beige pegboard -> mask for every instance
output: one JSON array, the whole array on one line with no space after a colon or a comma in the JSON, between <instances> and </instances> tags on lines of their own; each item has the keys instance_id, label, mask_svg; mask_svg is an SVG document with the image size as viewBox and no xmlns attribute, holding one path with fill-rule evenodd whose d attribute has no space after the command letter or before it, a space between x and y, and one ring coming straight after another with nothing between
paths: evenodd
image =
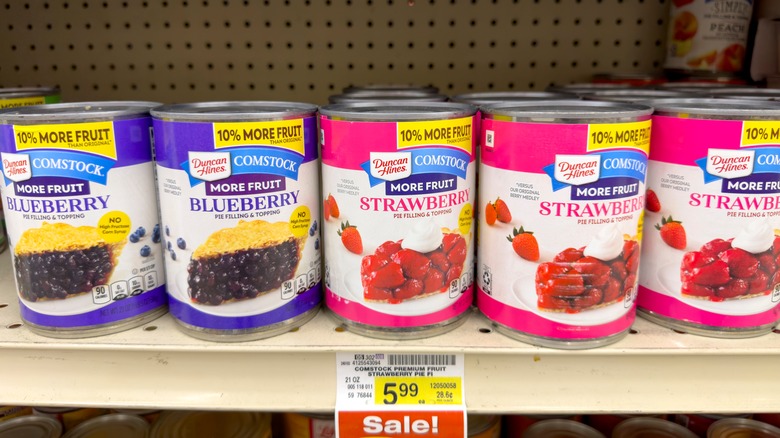
<instances>
[{"instance_id":1,"label":"beige pegboard","mask_svg":"<svg viewBox=\"0 0 780 438\"><path fill-rule=\"evenodd\" d=\"M405 0L276 0L62 1L5 1L0 1L0 87L27 85L59 85L66 100L140 99L173 102L239 99L295 100L322 103L348 85L397 82L436 85L447 95L472 91L542 89L550 85L588 80L594 72L658 72L663 61L667 8L666 0L416 0L413 5Z\"/></svg>"}]
</instances>

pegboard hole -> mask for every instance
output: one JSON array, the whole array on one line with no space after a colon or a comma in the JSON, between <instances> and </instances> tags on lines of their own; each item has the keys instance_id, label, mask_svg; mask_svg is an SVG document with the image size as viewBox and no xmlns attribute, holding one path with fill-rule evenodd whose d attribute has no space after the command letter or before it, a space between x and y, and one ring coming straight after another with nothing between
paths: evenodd
<instances>
[{"instance_id":1,"label":"pegboard hole","mask_svg":"<svg viewBox=\"0 0 780 438\"><path fill-rule=\"evenodd\" d=\"M21 323L13 323L6 326L7 329L16 329L22 327L23 324Z\"/></svg>"},{"instance_id":2,"label":"pegboard hole","mask_svg":"<svg viewBox=\"0 0 780 438\"><path fill-rule=\"evenodd\" d=\"M640 333L636 330L632 328L632 329L629 330L629 334L636 334Z\"/></svg>"},{"instance_id":3,"label":"pegboard hole","mask_svg":"<svg viewBox=\"0 0 780 438\"><path fill-rule=\"evenodd\" d=\"M342 333L347 331L346 327L342 325L340 325L334 328L334 330L335 332Z\"/></svg>"},{"instance_id":4,"label":"pegboard hole","mask_svg":"<svg viewBox=\"0 0 780 438\"><path fill-rule=\"evenodd\" d=\"M143 328L143 331L145 331L149 332L157 330L158 326L152 325L151 325Z\"/></svg>"},{"instance_id":5,"label":"pegboard hole","mask_svg":"<svg viewBox=\"0 0 780 438\"><path fill-rule=\"evenodd\" d=\"M689 333L679 330L673 329L672 331L678 334L682 334L684 335Z\"/></svg>"},{"instance_id":6,"label":"pegboard hole","mask_svg":"<svg viewBox=\"0 0 780 438\"><path fill-rule=\"evenodd\" d=\"M477 330L481 333L486 334L492 333L493 330L491 328L483 327L481 328L480 328Z\"/></svg>"},{"instance_id":7,"label":"pegboard hole","mask_svg":"<svg viewBox=\"0 0 780 438\"><path fill-rule=\"evenodd\" d=\"M292 333L298 332L300 329L300 327L295 327L291 329L290 328L289 332Z\"/></svg>"},{"instance_id":8,"label":"pegboard hole","mask_svg":"<svg viewBox=\"0 0 780 438\"><path fill-rule=\"evenodd\" d=\"M0 309L5 308L9 306L7 303L0 303Z\"/></svg>"},{"instance_id":9,"label":"pegboard hole","mask_svg":"<svg viewBox=\"0 0 780 438\"><path fill-rule=\"evenodd\" d=\"M780 328L776 328L771 331L775 334L780 334Z\"/></svg>"}]
</instances>

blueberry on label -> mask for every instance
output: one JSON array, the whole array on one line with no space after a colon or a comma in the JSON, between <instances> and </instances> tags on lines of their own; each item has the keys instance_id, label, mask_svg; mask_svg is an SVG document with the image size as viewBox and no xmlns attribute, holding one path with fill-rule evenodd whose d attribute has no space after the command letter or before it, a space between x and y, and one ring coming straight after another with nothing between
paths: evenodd
<instances>
[{"instance_id":1,"label":"blueberry on label","mask_svg":"<svg viewBox=\"0 0 780 438\"><path fill-rule=\"evenodd\" d=\"M135 243L139 241L140 239L140 237L135 233L133 233L129 235L128 240L133 243Z\"/></svg>"},{"instance_id":2,"label":"blueberry on label","mask_svg":"<svg viewBox=\"0 0 780 438\"><path fill-rule=\"evenodd\" d=\"M184 239L182 238L178 238L177 241L177 246L181 249L185 249L186 247L186 243Z\"/></svg>"},{"instance_id":3,"label":"blueberry on label","mask_svg":"<svg viewBox=\"0 0 780 438\"><path fill-rule=\"evenodd\" d=\"M143 227L139 227L136 231L136 232L140 238L141 237L145 236L146 232L145 228Z\"/></svg>"},{"instance_id":4,"label":"blueberry on label","mask_svg":"<svg viewBox=\"0 0 780 438\"><path fill-rule=\"evenodd\" d=\"M167 248L170 252L172 249L172 244L170 240L168 240L167 243Z\"/></svg>"},{"instance_id":5,"label":"blueberry on label","mask_svg":"<svg viewBox=\"0 0 780 438\"><path fill-rule=\"evenodd\" d=\"M320 244L320 243L319 239L316 239L315 242L315 250L319 250Z\"/></svg>"},{"instance_id":6,"label":"blueberry on label","mask_svg":"<svg viewBox=\"0 0 780 438\"><path fill-rule=\"evenodd\" d=\"M171 258L175 261L177 258L176 252L172 250L170 250L170 254Z\"/></svg>"},{"instance_id":7,"label":"blueberry on label","mask_svg":"<svg viewBox=\"0 0 780 438\"><path fill-rule=\"evenodd\" d=\"M151 249L148 245L144 245L141 249L140 251L140 255L143 257L147 257L151 255Z\"/></svg>"},{"instance_id":8,"label":"blueberry on label","mask_svg":"<svg viewBox=\"0 0 780 438\"><path fill-rule=\"evenodd\" d=\"M166 236L170 236L170 231L168 226L166 224L165 228L165 232Z\"/></svg>"}]
</instances>

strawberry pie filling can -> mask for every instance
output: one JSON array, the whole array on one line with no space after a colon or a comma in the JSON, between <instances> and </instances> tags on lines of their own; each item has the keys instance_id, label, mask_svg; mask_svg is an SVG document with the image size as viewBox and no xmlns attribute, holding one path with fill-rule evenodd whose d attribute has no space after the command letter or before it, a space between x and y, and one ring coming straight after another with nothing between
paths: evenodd
<instances>
[{"instance_id":1,"label":"strawberry pie filling can","mask_svg":"<svg viewBox=\"0 0 780 438\"><path fill-rule=\"evenodd\" d=\"M571 101L520 102L489 105L482 108L481 155L479 190L478 308L492 321L499 332L534 345L565 349L593 348L613 343L625 336L634 320L637 276L639 261L649 140L651 107L636 104L569 100Z\"/></svg>"},{"instance_id":2,"label":"strawberry pie filling can","mask_svg":"<svg viewBox=\"0 0 780 438\"><path fill-rule=\"evenodd\" d=\"M769 102L716 99L670 99L649 102L655 109L648 176L647 211L644 230L643 267L640 273L639 314L658 324L697 335L731 338L758 336L769 332L776 324L780 315L780 175L780 108Z\"/></svg>"},{"instance_id":3,"label":"strawberry pie filling can","mask_svg":"<svg viewBox=\"0 0 780 438\"><path fill-rule=\"evenodd\" d=\"M246 101L168 105L153 110L159 199L161 208L170 312L185 333L198 338L216 341L245 341L278 335L303 324L315 316L321 301L321 271L319 209L319 167L316 130L316 106L304 103Z\"/></svg>"},{"instance_id":4,"label":"strawberry pie filling can","mask_svg":"<svg viewBox=\"0 0 780 438\"><path fill-rule=\"evenodd\" d=\"M367 336L389 339L408 339L428 337L449 331L462 323L472 302L474 238L473 207L475 200L475 106L455 103L411 103L395 102L328 105L320 109L323 188L323 228L325 249L325 300L334 317L354 332Z\"/></svg>"}]
</instances>

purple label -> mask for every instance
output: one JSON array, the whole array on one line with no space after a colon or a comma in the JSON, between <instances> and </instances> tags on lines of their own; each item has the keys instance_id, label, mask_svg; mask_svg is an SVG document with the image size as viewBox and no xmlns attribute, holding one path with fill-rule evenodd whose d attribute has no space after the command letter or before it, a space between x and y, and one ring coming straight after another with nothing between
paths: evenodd
<instances>
[{"instance_id":1,"label":"purple label","mask_svg":"<svg viewBox=\"0 0 780 438\"><path fill-rule=\"evenodd\" d=\"M385 183L385 194L389 196L398 195L419 195L452 191L457 188L457 176L439 173L427 173L425 174L414 174L406 178L396 181L389 181Z\"/></svg>"},{"instance_id":2,"label":"purple label","mask_svg":"<svg viewBox=\"0 0 780 438\"><path fill-rule=\"evenodd\" d=\"M780 181L778 173L756 173L743 178L727 179L722 179L722 185L721 192L726 193L739 193L752 194L775 193L780 193Z\"/></svg>"},{"instance_id":3,"label":"purple label","mask_svg":"<svg viewBox=\"0 0 780 438\"><path fill-rule=\"evenodd\" d=\"M58 316L39 313L27 307L23 300L19 300L21 316L26 322L43 327L60 328L96 327L133 318L166 305L167 299L164 286L160 286L140 295L130 297L116 301L101 308L84 313L74 315Z\"/></svg>"},{"instance_id":4,"label":"purple label","mask_svg":"<svg viewBox=\"0 0 780 438\"><path fill-rule=\"evenodd\" d=\"M153 123L155 136L155 150L157 163L162 166L174 169L180 168L181 163L189 160L189 152L215 152L214 125L210 122L177 122L154 119ZM304 163L318 159L316 119L312 116L303 118L305 155L303 161ZM223 148L222 150L229 150L232 148ZM242 145L246 147L252 145Z\"/></svg>"},{"instance_id":5,"label":"purple label","mask_svg":"<svg viewBox=\"0 0 780 438\"><path fill-rule=\"evenodd\" d=\"M577 186L572 186L571 191L571 200L602 200L638 196L640 187L639 181L632 178L608 178L601 179L593 183Z\"/></svg>"},{"instance_id":6,"label":"purple label","mask_svg":"<svg viewBox=\"0 0 780 438\"><path fill-rule=\"evenodd\" d=\"M207 329L224 330L250 330L265 327L292 319L318 306L321 300L321 283L315 285L283 305L269 312L246 316L222 316L206 313L187 303L182 302L171 295L169 304L171 314L176 318L186 324Z\"/></svg>"},{"instance_id":7,"label":"purple label","mask_svg":"<svg viewBox=\"0 0 780 438\"><path fill-rule=\"evenodd\" d=\"M87 195L91 193L89 182L77 179L61 177L40 177L32 180L24 181L13 184L14 192L17 196L30 197L51 197L55 196L60 197Z\"/></svg>"},{"instance_id":8,"label":"purple label","mask_svg":"<svg viewBox=\"0 0 780 438\"><path fill-rule=\"evenodd\" d=\"M286 178L282 176L269 174L244 174L232 176L223 180L209 182L205 182L206 196L221 196L248 195L274 192L286 190Z\"/></svg>"}]
</instances>

